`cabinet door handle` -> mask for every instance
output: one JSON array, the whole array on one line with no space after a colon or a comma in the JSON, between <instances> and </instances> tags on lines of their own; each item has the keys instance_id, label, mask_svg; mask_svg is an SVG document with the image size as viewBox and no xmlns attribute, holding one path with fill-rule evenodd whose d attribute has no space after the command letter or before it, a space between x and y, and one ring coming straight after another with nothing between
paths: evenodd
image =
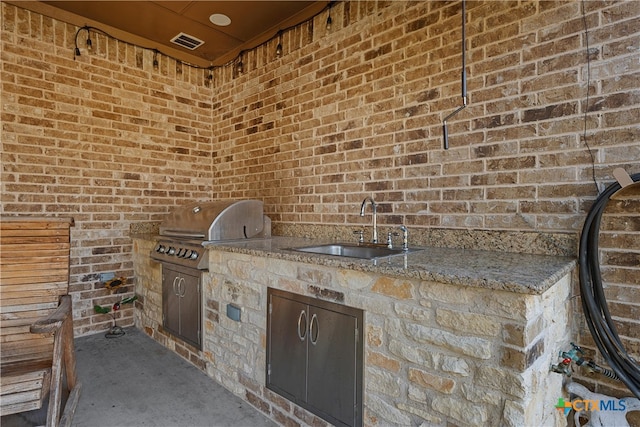
<instances>
[{"instance_id":1,"label":"cabinet door handle","mask_svg":"<svg viewBox=\"0 0 640 427\"><path fill-rule=\"evenodd\" d=\"M297 332L298 336L301 341L305 341L304 340L306 336L307 322L307 315L305 310L302 310L299 316L297 324ZM302 325L303 321L303 317L304 319L304 325Z\"/></svg>"},{"instance_id":2,"label":"cabinet door handle","mask_svg":"<svg viewBox=\"0 0 640 427\"><path fill-rule=\"evenodd\" d=\"M185 279L182 277L180 277L180 279L178 282L178 287L179 295L177 295L181 298L184 298L186 292L185 285Z\"/></svg>"},{"instance_id":3,"label":"cabinet door handle","mask_svg":"<svg viewBox=\"0 0 640 427\"><path fill-rule=\"evenodd\" d=\"M179 278L178 276L174 277L174 278L172 286L174 295L178 295L177 284Z\"/></svg>"},{"instance_id":4,"label":"cabinet door handle","mask_svg":"<svg viewBox=\"0 0 640 427\"><path fill-rule=\"evenodd\" d=\"M316 345L319 335L319 325L317 315L314 313L312 316L309 328L309 336L311 344ZM313 328L314 322L316 326L315 331L316 329L315 337L314 339Z\"/></svg>"}]
</instances>

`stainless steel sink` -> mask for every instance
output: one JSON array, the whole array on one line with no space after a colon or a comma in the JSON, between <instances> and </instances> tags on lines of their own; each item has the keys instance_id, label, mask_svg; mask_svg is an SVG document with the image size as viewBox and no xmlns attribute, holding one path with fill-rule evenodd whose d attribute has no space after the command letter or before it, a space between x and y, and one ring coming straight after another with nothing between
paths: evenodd
<instances>
[{"instance_id":1,"label":"stainless steel sink","mask_svg":"<svg viewBox=\"0 0 640 427\"><path fill-rule=\"evenodd\" d=\"M293 248L289 248L289 250L326 255L365 259L372 259L402 254L408 252L401 249L391 249L383 246L361 245L346 243L333 243L331 244L327 244Z\"/></svg>"}]
</instances>

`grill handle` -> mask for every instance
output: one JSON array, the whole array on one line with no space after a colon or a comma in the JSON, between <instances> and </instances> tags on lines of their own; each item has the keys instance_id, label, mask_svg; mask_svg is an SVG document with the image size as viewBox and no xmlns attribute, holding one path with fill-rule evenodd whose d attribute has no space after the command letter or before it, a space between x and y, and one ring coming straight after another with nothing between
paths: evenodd
<instances>
[{"instance_id":1,"label":"grill handle","mask_svg":"<svg viewBox=\"0 0 640 427\"><path fill-rule=\"evenodd\" d=\"M205 235L201 233L191 233L182 231L174 230L164 230L161 235L163 236L174 237L191 238L204 239Z\"/></svg>"}]
</instances>

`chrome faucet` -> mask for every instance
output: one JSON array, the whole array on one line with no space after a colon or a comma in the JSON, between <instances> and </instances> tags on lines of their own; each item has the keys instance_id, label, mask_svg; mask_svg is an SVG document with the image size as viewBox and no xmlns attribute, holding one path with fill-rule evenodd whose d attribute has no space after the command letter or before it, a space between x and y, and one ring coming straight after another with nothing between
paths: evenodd
<instances>
[{"instance_id":1,"label":"chrome faucet","mask_svg":"<svg viewBox=\"0 0 640 427\"><path fill-rule=\"evenodd\" d=\"M408 251L408 229L403 225L399 226L399 227L403 234L402 235L402 248L404 251Z\"/></svg>"},{"instance_id":2,"label":"chrome faucet","mask_svg":"<svg viewBox=\"0 0 640 427\"><path fill-rule=\"evenodd\" d=\"M373 230L372 243L378 243L377 224L377 206L375 202L372 198L368 196L362 201L361 207L360 216L364 218L366 205L367 201L370 201L372 207L373 225Z\"/></svg>"}]
</instances>

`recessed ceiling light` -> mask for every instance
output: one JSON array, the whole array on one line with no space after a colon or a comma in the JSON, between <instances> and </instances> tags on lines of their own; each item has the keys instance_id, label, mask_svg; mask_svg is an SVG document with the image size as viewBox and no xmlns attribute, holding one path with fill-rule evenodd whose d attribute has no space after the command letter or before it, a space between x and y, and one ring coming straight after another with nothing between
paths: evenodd
<instances>
[{"instance_id":1,"label":"recessed ceiling light","mask_svg":"<svg viewBox=\"0 0 640 427\"><path fill-rule=\"evenodd\" d=\"M231 21L231 20L227 15L221 14L215 13L217 14L211 14L209 18L211 22L215 25L222 26L226 26L230 25Z\"/></svg>"}]
</instances>

